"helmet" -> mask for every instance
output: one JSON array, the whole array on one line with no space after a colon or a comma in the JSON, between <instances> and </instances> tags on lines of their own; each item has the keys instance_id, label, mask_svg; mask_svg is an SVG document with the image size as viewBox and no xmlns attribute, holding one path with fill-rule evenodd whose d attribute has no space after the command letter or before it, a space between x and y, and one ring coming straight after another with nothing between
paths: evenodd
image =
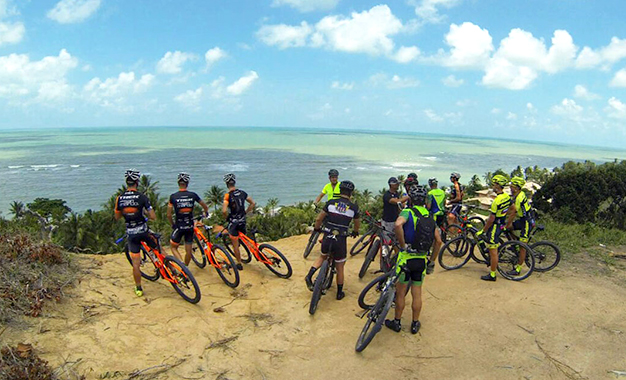
<instances>
[{"instance_id":1,"label":"helmet","mask_svg":"<svg viewBox=\"0 0 626 380\"><path fill-rule=\"evenodd\" d=\"M505 176L501 175L494 175L491 180L492 184L497 184L503 187L506 186L509 181L508 180Z\"/></svg>"},{"instance_id":2,"label":"helmet","mask_svg":"<svg viewBox=\"0 0 626 380\"><path fill-rule=\"evenodd\" d=\"M340 190L346 190L352 192L355 188L355 187L354 183L348 180L345 180L340 182L339 187Z\"/></svg>"},{"instance_id":3,"label":"helmet","mask_svg":"<svg viewBox=\"0 0 626 380\"><path fill-rule=\"evenodd\" d=\"M438 183L437 179L434 177L430 178L429 178L428 182L429 186L437 185Z\"/></svg>"},{"instance_id":4,"label":"helmet","mask_svg":"<svg viewBox=\"0 0 626 380\"><path fill-rule=\"evenodd\" d=\"M410 172L407 176L407 179L410 178L417 180L418 179L418 175L416 173L412 172L411 174Z\"/></svg>"},{"instance_id":5,"label":"helmet","mask_svg":"<svg viewBox=\"0 0 626 380\"><path fill-rule=\"evenodd\" d=\"M177 178L177 182L181 182L188 183L190 182L190 176L188 173L182 172L180 173L179 173Z\"/></svg>"},{"instance_id":6,"label":"helmet","mask_svg":"<svg viewBox=\"0 0 626 380\"><path fill-rule=\"evenodd\" d=\"M134 169L127 169L125 173L125 177L126 181L131 181L136 182L140 179L141 175L141 174L138 170Z\"/></svg>"},{"instance_id":7,"label":"helmet","mask_svg":"<svg viewBox=\"0 0 626 380\"><path fill-rule=\"evenodd\" d=\"M388 184L391 185L399 184L399 180L395 177L390 177L388 181Z\"/></svg>"},{"instance_id":8,"label":"helmet","mask_svg":"<svg viewBox=\"0 0 626 380\"><path fill-rule=\"evenodd\" d=\"M330 171L329 169L328 176L331 177L338 177L339 173L336 169L331 169Z\"/></svg>"},{"instance_id":9,"label":"helmet","mask_svg":"<svg viewBox=\"0 0 626 380\"><path fill-rule=\"evenodd\" d=\"M236 178L235 174L231 173L229 173L225 175L224 174L223 181L228 184L229 183L234 183L236 179Z\"/></svg>"},{"instance_id":10,"label":"helmet","mask_svg":"<svg viewBox=\"0 0 626 380\"><path fill-rule=\"evenodd\" d=\"M461 177L460 173L456 172L452 172L450 175L451 178L455 178L455 179L459 180Z\"/></svg>"},{"instance_id":11,"label":"helmet","mask_svg":"<svg viewBox=\"0 0 626 380\"><path fill-rule=\"evenodd\" d=\"M511 184L521 188L525 185L526 182L524 178L522 177L513 177L511 180Z\"/></svg>"},{"instance_id":12,"label":"helmet","mask_svg":"<svg viewBox=\"0 0 626 380\"><path fill-rule=\"evenodd\" d=\"M412 177L407 177L404 182L405 189L413 185L417 185L418 184L417 179L416 179Z\"/></svg>"},{"instance_id":13,"label":"helmet","mask_svg":"<svg viewBox=\"0 0 626 380\"><path fill-rule=\"evenodd\" d=\"M408 194L412 201L416 203L420 203L423 202L426 197L428 193L426 189L422 186L416 185L412 185L408 190Z\"/></svg>"}]
</instances>

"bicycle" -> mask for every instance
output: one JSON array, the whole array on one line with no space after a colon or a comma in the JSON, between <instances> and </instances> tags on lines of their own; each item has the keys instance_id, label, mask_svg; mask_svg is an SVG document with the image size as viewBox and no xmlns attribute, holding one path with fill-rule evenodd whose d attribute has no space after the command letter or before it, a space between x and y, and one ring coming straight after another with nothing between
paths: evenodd
<instances>
[{"instance_id":1,"label":"bicycle","mask_svg":"<svg viewBox=\"0 0 626 380\"><path fill-rule=\"evenodd\" d=\"M541 225L536 225L530 233L528 243L535 260L535 270L539 272L546 272L552 270L559 264L561 257L560 249L557 245L549 241L538 241L531 244L532 239L537 231L545 231L545 226ZM510 240L519 240L512 230L505 230L505 236Z\"/></svg>"},{"instance_id":2,"label":"bicycle","mask_svg":"<svg viewBox=\"0 0 626 380\"><path fill-rule=\"evenodd\" d=\"M329 253L318 271L314 284L311 300L309 307L309 314L313 315L316 311L317 307L322 295L325 295L327 291L332 285L333 279L336 274L335 262L332 253ZM328 236L335 239L340 234L336 230Z\"/></svg>"},{"instance_id":3,"label":"bicycle","mask_svg":"<svg viewBox=\"0 0 626 380\"><path fill-rule=\"evenodd\" d=\"M200 268L204 268L208 262L216 270L218 274L227 286L234 288L238 286L240 282L240 278L239 271L237 270L235 261L229 252L225 250L221 245L211 243L210 234L213 227L205 225L201 221L202 217L198 216L193 220L199 222L194 224L194 244L191 257L192 261ZM200 226L206 231L206 237L201 230Z\"/></svg>"},{"instance_id":4,"label":"bicycle","mask_svg":"<svg viewBox=\"0 0 626 380\"><path fill-rule=\"evenodd\" d=\"M482 230L485 226L485 222L483 218L479 216L470 216L470 211L478 206L468 205L462 205L462 210L464 207L464 211L461 213L456 212L452 213L456 218L459 224L453 224L449 226L454 226L455 229L451 231L448 225L447 215L444 219L444 226L446 226L446 230L441 231L451 236L451 238L455 237L464 232L470 227L474 227L478 230ZM444 243L447 241L442 234L442 240ZM451 212L445 213L447 214Z\"/></svg>"},{"instance_id":5,"label":"bicycle","mask_svg":"<svg viewBox=\"0 0 626 380\"><path fill-rule=\"evenodd\" d=\"M201 296L199 287L194 277L186 266L180 260L173 256L163 256L160 240L161 235L156 233L151 232L157 244L157 248L152 248L143 240L140 245L141 254L140 272L142 277L150 281L156 281L160 277L169 282L180 296L187 301L194 304L200 302ZM128 243L125 248L126 257L131 265L133 265L132 259L130 255ZM120 244L127 236L126 234L115 242ZM148 262L153 265L154 271L149 267ZM186 291L194 291L188 295Z\"/></svg>"},{"instance_id":6,"label":"bicycle","mask_svg":"<svg viewBox=\"0 0 626 380\"><path fill-rule=\"evenodd\" d=\"M490 260L489 251L483 238L485 236L477 237L478 230L474 227L470 226L463 234L452 239L445 243L441 249L438 260L440 265L445 269L452 270L460 268L468 262L472 258L476 261L490 266ZM531 275L535 265L535 259L534 255L528 255L524 265L522 267L522 271L515 275L510 274L519 261L520 249L526 249L526 252L530 252L529 246L525 243L515 240L511 240L504 242L500 237L500 245L498 249L498 262L497 271L505 278L515 281L520 281L525 279ZM476 255L473 250L477 247L481 256Z\"/></svg>"},{"instance_id":7,"label":"bicycle","mask_svg":"<svg viewBox=\"0 0 626 380\"><path fill-rule=\"evenodd\" d=\"M367 253L359 272L359 278L363 278L365 275L371 263L380 251L380 271L386 272L395 265L395 255L393 254L394 248L398 248L396 240L387 237L394 232L386 229L382 226L382 223L374 219L367 211L365 217L372 227L373 232L370 236Z\"/></svg>"},{"instance_id":8,"label":"bicycle","mask_svg":"<svg viewBox=\"0 0 626 380\"><path fill-rule=\"evenodd\" d=\"M260 231L251 228L250 233L252 238L241 232L238 233L239 243L241 258L244 263L250 263L253 257L258 261L262 263L272 272L278 277L286 279L292 276L293 271L290 264L286 257L276 248L266 243L258 244L256 241L256 233ZM227 250L234 256L234 252L231 246L230 237L226 229L218 232L218 238L221 237Z\"/></svg>"},{"instance_id":9,"label":"bicycle","mask_svg":"<svg viewBox=\"0 0 626 380\"><path fill-rule=\"evenodd\" d=\"M310 254L313 248L319 239L320 233L321 232L317 231L313 230L310 236L302 256L306 259Z\"/></svg>"}]
</instances>

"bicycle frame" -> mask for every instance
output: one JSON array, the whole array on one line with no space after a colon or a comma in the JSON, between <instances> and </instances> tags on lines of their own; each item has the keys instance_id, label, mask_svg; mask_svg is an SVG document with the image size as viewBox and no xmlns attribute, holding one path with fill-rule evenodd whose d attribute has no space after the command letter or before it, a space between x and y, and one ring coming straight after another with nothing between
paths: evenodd
<instances>
[{"instance_id":1,"label":"bicycle frame","mask_svg":"<svg viewBox=\"0 0 626 380\"><path fill-rule=\"evenodd\" d=\"M194 227L194 234L197 239L201 242L205 242L206 250L204 247L200 247L204 252L205 256L207 256L209 260L210 265L221 270L222 266L215 260L213 253L213 245L210 239L209 227L201 223L197 223ZM202 226L207 232L207 236L204 235L198 226Z\"/></svg>"},{"instance_id":2,"label":"bicycle frame","mask_svg":"<svg viewBox=\"0 0 626 380\"><path fill-rule=\"evenodd\" d=\"M169 269L164 265L164 261L165 257L161 252L161 245L159 239L155 237L157 241L157 248L155 249L151 248L145 241L140 242L142 246L148 254L153 253L157 260L151 259L152 263L156 266L160 273L163 279L171 283L179 284L179 282L173 275Z\"/></svg>"},{"instance_id":3,"label":"bicycle frame","mask_svg":"<svg viewBox=\"0 0 626 380\"><path fill-rule=\"evenodd\" d=\"M253 238L248 237L248 236L241 232L239 232L238 237L241 243L245 244L246 246L256 259L256 260L268 265L273 265L273 263L267 259L267 258L259 249L259 245L256 241L254 232L252 232Z\"/></svg>"}]
</instances>

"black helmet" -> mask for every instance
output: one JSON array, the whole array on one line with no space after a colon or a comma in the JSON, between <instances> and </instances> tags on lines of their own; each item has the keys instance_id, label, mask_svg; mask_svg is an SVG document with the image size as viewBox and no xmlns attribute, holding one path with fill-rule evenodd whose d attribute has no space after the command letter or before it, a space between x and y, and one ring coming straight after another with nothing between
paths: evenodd
<instances>
[{"instance_id":1,"label":"black helmet","mask_svg":"<svg viewBox=\"0 0 626 380\"><path fill-rule=\"evenodd\" d=\"M413 173L409 173L407 176L407 180L409 178L412 178L416 180L418 179L418 175L416 173L412 172Z\"/></svg>"},{"instance_id":2,"label":"black helmet","mask_svg":"<svg viewBox=\"0 0 626 380\"><path fill-rule=\"evenodd\" d=\"M340 182L339 187L340 190L345 190L350 192L354 191L355 187L354 183L348 180L345 180Z\"/></svg>"},{"instance_id":3,"label":"black helmet","mask_svg":"<svg viewBox=\"0 0 626 380\"><path fill-rule=\"evenodd\" d=\"M338 177L339 173L336 169L331 169L330 171L329 169L328 176L331 177Z\"/></svg>"},{"instance_id":4,"label":"black helmet","mask_svg":"<svg viewBox=\"0 0 626 380\"><path fill-rule=\"evenodd\" d=\"M223 179L226 184L230 183L234 183L236 179L236 178L235 174L231 173L227 173L229 174L224 175Z\"/></svg>"},{"instance_id":5,"label":"black helmet","mask_svg":"<svg viewBox=\"0 0 626 380\"><path fill-rule=\"evenodd\" d=\"M422 186L416 185L412 186L408 189L408 194L411 199L413 203L423 203L428 193L426 189Z\"/></svg>"},{"instance_id":6,"label":"black helmet","mask_svg":"<svg viewBox=\"0 0 626 380\"><path fill-rule=\"evenodd\" d=\"M390 177L388 181L388 184L391 185L399 184L399 180L395 177Z\"/></svg>"},{"instance_id":7,"label":"black helmet","mask_svg":"<svg viewBox=\"0 0 626 380\"><path fill-rule=\"evenodd\" d=\"M451 178L455 178L458 181L461 177L460 173L456 172L452 172L450 175Z\"/></svg>"},{"instance_id":8,"label":"black helmet","mask_svg":"<svg viewBox=\"0 0 626 380\"><path fill-rule=\"evenodd\" d=\"M125 173L125 179L128 183L129 181L136 182L140 180L141 174L138 170L134 169L127 169Z\"/></svg>"},{"instance_id":9,"label":"black helmet","mask_svg":"<svg viewBox=\"0 0 626 380\"><path fill-rule=\"evenodd\" d=\"M179 173L177 178L177 182L183 182L187 184L190 182L190 176L188 173L182 172L180 173Z\"/></svg>"},{"instance_id":10,"label":"black helmet","mask_svg":"<svg viewBox=\"0 0 626 380\"><path fill-rule=\"evenodd\" d=\"M433 186L438 184L437 178L433 177L431 178L429 178L428 182L429 186Z\"/></svg>"}]
</instances>

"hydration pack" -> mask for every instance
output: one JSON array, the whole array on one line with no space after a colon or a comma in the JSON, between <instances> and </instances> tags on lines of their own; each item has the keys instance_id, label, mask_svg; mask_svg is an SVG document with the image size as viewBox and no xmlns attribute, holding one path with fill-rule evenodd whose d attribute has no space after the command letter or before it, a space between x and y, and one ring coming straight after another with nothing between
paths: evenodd
<instances>
[{"instance_id":1,"label":"hydration pack","mask_svg":"<svg viewBox=\"0 0 626 380\"><path fill-rule=\"evenodd\" d=\"M413 212L417 219L413 241L411 243L411 247L418 252L427 252L432 247L434 240L435 230L437 227L435 220L431 215L427 216L423 216L420 211L414 207L410 208Z\"/></svg>"}]
</instances>

